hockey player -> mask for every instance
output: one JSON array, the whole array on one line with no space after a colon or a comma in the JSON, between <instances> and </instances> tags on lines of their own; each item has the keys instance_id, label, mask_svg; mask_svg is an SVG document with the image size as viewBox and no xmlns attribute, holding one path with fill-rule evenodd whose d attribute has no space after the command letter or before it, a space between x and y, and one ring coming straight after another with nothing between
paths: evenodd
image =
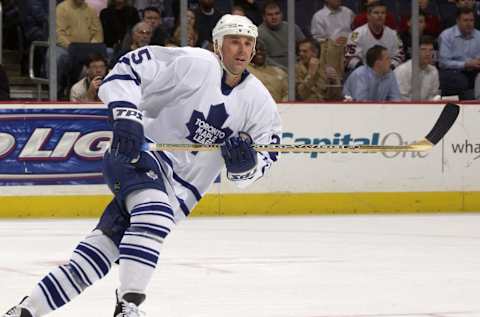
<instances>
[{"instance_id":1,"label":"hockey player","mask_svg":"<svg viewBox=\"0 0 480 317\"><path fill-rule=\"evenodd\" d=\"M274 153L256 153L250 143L279 143L280 119L273 99L259 80L247 72L246 68L253 56L257 34L257 27L247 18L240 16L224 15L212 31L215 54L199 48L170 48L147 46L126 54L106 77L100 87L99 96L111 111L113 138L111 148L104 157L104 173L106 181L115 197L106 208L96 228L75 249L68 263L55 268L37 284L31 294L6 313L3 317L40 317L61 307L108 273L112 264L119 260L119 285L116 291L117 302L114 317L135 317L140 315L138 307L146 298L145 291L156 266L164 240L178 221L187 216L225 165L228 179L243 187L261 177L276 159ZM143 142L222 144L221 152L154 152L142 151Z\"/></svg>"}]
</instances>

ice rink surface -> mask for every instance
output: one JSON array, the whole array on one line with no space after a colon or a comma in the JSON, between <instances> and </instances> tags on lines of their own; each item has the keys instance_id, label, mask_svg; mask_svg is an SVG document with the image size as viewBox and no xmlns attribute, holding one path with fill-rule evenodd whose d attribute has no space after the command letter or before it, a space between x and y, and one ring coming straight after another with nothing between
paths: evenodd
<instances>
[{"instance_id":1,"label":"ice rink surface","mask_svg":"<svg viewBox=\"0 0 480 317\"><path fill-rule=\"evenodd\" d=\"M191 218L181 223L167 239L160 260L160 264L148 291L147 301L141 308L151 317L480 317L480 214L438 215L261 217ZM29 293L35 283L55 265L66 261L79 240L95 226L95 220L2 220L0 226L0 314ZM109 276L92 287L74 301L48 316L91 317L112 316L118 268L114 268Z\"/></svg>"}]
</instances>

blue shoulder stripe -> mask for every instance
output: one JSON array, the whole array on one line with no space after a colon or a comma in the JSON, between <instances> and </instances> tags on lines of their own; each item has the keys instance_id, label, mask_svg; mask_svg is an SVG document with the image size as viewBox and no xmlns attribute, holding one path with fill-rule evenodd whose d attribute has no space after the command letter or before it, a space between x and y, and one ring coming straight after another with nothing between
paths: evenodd
<instances>
[{"instance_id":1,"label":"blue shoulder stripe","mask_svg":"<svg viewBox=\"0 0 480 317\"><path fill-rule=\"evenodd\" d=\"M126 74L116 74L109 76L103 80L102 85L110 81L117 80L123 80L127 81L130 80L134 82L137 86L140 86L140 81L138 77L138 74L136 74L137 78L134 78L130 75Z\"/></svg>"}]
</instances>

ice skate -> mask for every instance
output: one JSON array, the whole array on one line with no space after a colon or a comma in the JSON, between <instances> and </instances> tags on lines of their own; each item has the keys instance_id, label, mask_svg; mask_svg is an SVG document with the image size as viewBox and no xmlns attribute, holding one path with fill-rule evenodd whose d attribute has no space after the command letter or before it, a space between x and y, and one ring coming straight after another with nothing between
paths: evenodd
<instances>
[{"instance_id":1,"label":"ice skate","mask_svg":"<svg viewBox=\"0 0 480 317\"><path fill-rule=\"evenodd\" d=\"M118 290L116 293L117 300L116 309L115 307L114 317L139 317L146 316L145 312L140 311L138 307L145 299L146 296L144 294L134 293L126 293L120 300L118 296Z\"/></svg>"},{"instance_id":2,"label":"ice skate","mask_svg":"<svg viewBox=\"0 0 480 317\"><path fill-rule=\"evenodd\" d=\"M26 297L24 298L23 298L21 302L17 305L8 310L2 317L33 317L29 310L24 307L22 307L22 303L28 298Z\"/></svg>"}]
</instances>

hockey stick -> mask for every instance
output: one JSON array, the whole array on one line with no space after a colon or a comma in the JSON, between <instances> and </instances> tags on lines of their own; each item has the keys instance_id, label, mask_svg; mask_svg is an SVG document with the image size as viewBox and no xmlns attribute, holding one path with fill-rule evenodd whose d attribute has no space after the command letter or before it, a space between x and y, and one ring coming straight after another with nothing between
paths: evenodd
<instances>
[{"instance_id":1,"label":"hockey stick","mask_svg":"<svg viewBox=\"0 0 480 317\"><path fill-rule=\"evenodd\" d=\"M272 152L293 152L308 153L312 152L327 153L364 153L387 152L421 152L429 150L442 139L455 122L459 114L460 107L456 104L448 103L444 107L439 117L430 132L422 139L414 142L408 145L306 145L284 144L252 144L253 148L257 151ZM215 151L220 149L221 144L211 144L207 145L201 144L159 144L149 143L144 145L144 150L155 151Z\"/></svg>"}]
</instances>

